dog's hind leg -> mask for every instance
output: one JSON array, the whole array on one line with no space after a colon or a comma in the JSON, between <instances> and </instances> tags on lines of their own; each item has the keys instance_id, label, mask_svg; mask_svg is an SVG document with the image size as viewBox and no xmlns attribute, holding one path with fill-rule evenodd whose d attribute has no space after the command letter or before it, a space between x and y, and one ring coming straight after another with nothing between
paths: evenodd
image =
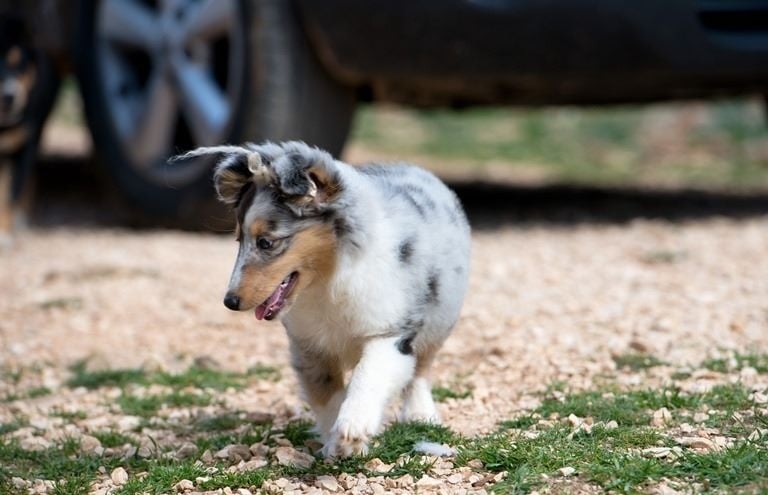
<instances>
[{"instance_id":1,"label":"dog's hind leg","mask_svg":"<svg viewBox=\"0 0 768 495\"><path fill-rule=\"evenodd\" d=\"M402 421L420 421L434 423L440 423L440 418L432 396L431 388L430 371L436 351L430 350L417 356L416 368L413 379L405 390L404 399L401 415Z\"/></svg>"},{"instance_id":2,"label":"dog's hind leg","mask_svg":"<svg viewBox=\"0 0 768 495\"><path fill-rule=\"evenodd\" d=\"M416 360L413 354L401 350L399 344L403 337L392 337L374 338L364 345L361 358L353 371L347 390L347 394L342 404L336 421L331 431L330 438L323 448L324 455L331 457L338 455L345 457L356 454L365 455L368 450L368 441L380 431L386 406L395 395L401 392L412 378Z\"/></svg>"},{"instance_id":3,"label":"dog's hind leg","mask_svg":"<svg viewBox=\"0 0 768 495\"><path fill-rule=\"evenodd\" d=\"M321 436L323 442L327 441L331 429L336 419L341 404L344 398L344 389L343 372L340 365L331 358L307 349L295 340L291 338L290 347L293 367L297 374L305 400L310 404L317 421L316 430Z\"/></svg>"}]
</instances>

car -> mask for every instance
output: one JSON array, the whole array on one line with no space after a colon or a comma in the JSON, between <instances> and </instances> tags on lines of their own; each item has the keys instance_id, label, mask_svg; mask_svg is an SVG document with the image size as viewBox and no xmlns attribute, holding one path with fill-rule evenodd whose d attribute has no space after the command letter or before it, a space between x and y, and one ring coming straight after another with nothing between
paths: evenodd
<instances>
[{"instance_id":1,"label":"car","mask_svg":"<svg viewBox=\"0 0 768 495\"><path fill-rule=\"evenodd\" d=\"M74 5L63 0L37 0L29 9L48 9L49 15L36 16L41 37L76 73L97 155L122 191L137 205L156 216L197 216L211 199L211 163L192 161L168 166L168 156L197 146L228 142L299 139L339 154L349 131L356 104L386 101L418 106L609 104L761 93L768 89L768 2L761 0L646 0L642 2L618 2L614 0L410 0L80 0Z\"/></svg>"}]
</instances>

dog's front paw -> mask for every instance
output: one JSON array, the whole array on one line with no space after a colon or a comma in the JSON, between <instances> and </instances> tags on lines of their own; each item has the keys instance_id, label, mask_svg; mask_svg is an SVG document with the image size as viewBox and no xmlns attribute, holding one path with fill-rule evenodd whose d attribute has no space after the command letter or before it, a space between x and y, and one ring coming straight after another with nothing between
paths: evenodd
<instances>
[{"instance_id":1,"label":"dog's front paw","mask_svg":"<svg viewBox=\"0 0 768 495\"><path fill-rule=\"evenodd\" d=\"M323 455L327 458L338 457L349 457L355 455L367 456L369 441L378 433L380 426L379 421L372 418L347 419L339 418L336 422L330 433L329 438L322 450Z\"/></svg>"}]
</instances>

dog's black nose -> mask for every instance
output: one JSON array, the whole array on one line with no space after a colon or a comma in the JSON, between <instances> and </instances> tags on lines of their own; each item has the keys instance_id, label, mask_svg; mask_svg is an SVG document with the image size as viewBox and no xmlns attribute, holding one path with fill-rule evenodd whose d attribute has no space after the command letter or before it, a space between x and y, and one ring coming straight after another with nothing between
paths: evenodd
<instances>
[{"instance_id":1,"label":"dog's black nose","mask_svg":"<svg viewBox=\"0 0 768 495\"><path fill-rule=\"evenodd\" d=\"M224 305L229 309L235 311L239 310L240 304L240 298L236 295L232 293L226 293L224 300Z\"/></svg>"}]
</instances>

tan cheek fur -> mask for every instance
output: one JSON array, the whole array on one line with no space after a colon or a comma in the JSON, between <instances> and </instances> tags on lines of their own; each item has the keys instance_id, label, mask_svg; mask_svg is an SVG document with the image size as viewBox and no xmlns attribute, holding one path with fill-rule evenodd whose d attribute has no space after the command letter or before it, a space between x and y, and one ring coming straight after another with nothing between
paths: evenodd
<instances>
[{"instance_id":1,"label":"tan cheek fur","mask_svg":"<svg viewBox=\"0 0 768 495\"><path fill-rule=\"evenodd\" d=\"M273 261L265 265L252 265L245 267L239 290L239 294L243 307L255 306L263 302L275 289L288 274L298 270L300 274L298 283L293 292L292 298L313 282L327 280L335 269L336 253L336 239L331 226L322 225L309 228L296 234L288 251Z\"/></svg>"}]
</instances>

